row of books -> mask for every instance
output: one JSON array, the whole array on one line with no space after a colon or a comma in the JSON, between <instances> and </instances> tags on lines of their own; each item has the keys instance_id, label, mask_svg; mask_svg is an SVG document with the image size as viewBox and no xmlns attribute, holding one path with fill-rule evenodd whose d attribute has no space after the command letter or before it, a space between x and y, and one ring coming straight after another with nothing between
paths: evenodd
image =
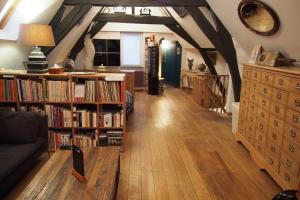
<instances>
[{"instance_id":1,"label":"row of books","mask_svg":"<svg viewBox=\"0 0 300 200\"><path fill-rule=\"evenodd\" d=\"M97 127L97 113L96 111L92 111L85 109L81 109L77 110L75 106L73 109L73 111L74 127Z\"/></svg>"},{"instance_id":2,"label":"row of books","mask_svg":"<svg viewBox=\"0 0 300 200\"><path fill-rule=\"evenodd\" d=\"M47 83L47 95L48 101L53 102L68 102L69 100L69 93L68 82L66 81L58 81L48 80Z\"/></svg>"},{"instance_id":3,"label":"row of books","mask_svg":"<svg viewBox=\"0 0 300 200\"><path fill-rule=\"evenodd\" d=\"M74 137L74 145L78 146L82 148L87 147L96 147L97 145L97 139L95 138L95 134L94 132L90 132L88 133L80 134L76 134Z\"/></svg>"},{"instance_id":4,"label":"row of books","mask_svg":"<svg viewBox=\"0 0 300 200\"><path fill-rule=\"evenodd\" d=\"M0 111L14 112L16 112L16 107L14 106L0 106Z\"/></svg>"},{"instance_id":5,"label":"row of books","mask_svg":"<svg viewBox=\"0 0 300 200\"><path fill-rule=\"evenodd\" d=\"M42 114L46 114L45 110L41 107L39 106L21 106L20 109L21 112L36 112Z\"/></svg>"},{"instance_id":6,"label":"row of books","mask_svg":"<svg viewBox=\"0 0 300 200\"><path fill-rule=\"evenodd\" d=\"M13 79L0 79L0 102L3 101L16 101L15 87L16 87L15 83Z\"/></svg>"},{"instance_id":7,"label":"row of books","mask_svg":"<svg viewBox=\"0 0 300 200\"><path fill-rule=\"evenodd\" d=\"M96 99L100 102L123 102L123 91L122 86L123 88L123 82L119 82L115 81L112 82L108 81L99 81L99 92L98 99Z\"/></svg>"},{"instance_id":8,"label":"row of books","mask_svg":"<svg viewBox=\"0 0 300 200\"><path fill-rule=\"evenodd\" d=\"M41 81L31 80L26 80L18 79L17 82L18 88L18 92L20 101L43 101L43 96L42 83Z\"/></svg>"},{"instance_id":9,"label":"row of books","mask_svg":"<svg viewBox=\"0 0 300 200\"><path fill-rule=\"evenodd\" d=\"M119 110L121 111L108 111L100 113L99 118L99 123L100 127L108 128L113 127L123 127L124 123L124 115L123 110Z\"/></svg>"},{"instance_id":10,"label":"row of books","mask_svg":"<svg viewBox=\"0 0 300 200\"><path fill-rule=\"evenodd\" d=\"M69 108L59 107L51 105L46 105L45 108L46 113L48 116L48 125L49 127L62 128L67 128L72 127L72 114L70 109Z\"/></svg>"},{"instance_id":11,"label":"row of books","mask_svg":"<svg viewBox=\"0 0 300 200\"><path fill-rule=\"evenodd\" d=\"M74 95L73 100L76 102L94 102L95 100L95 81L85 81L85 83L83 84L77 84L73 82L72 84L73 92Z\"/></svg>"},{"instance_id":12,"label":"row of books","mask_svg":"<svg viewBox=\"0 0 300 200\"><path fill-rule=\"evenodd\" d=\"M50 151L54 151L58 150L61 146L71 146L72 144L72 133L70 132L61 132L49 131L49 149Z\"/></svg>"}]
</instances>

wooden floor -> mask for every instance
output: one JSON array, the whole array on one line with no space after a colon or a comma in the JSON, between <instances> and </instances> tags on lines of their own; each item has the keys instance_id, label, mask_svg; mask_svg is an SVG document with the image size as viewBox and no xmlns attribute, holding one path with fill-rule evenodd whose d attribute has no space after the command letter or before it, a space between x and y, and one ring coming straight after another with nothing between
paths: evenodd
<instances>
[{"instance_id":1,"label":"wooden floor","mask_svg":"<svg viewBox=\"0 0 300 200\"><path fill-rule=\"evenodd\" d=\"M130 116L127 134L125 141L125 151L121 156L121 174L117 199L156 199L160 200L175 199L184 199L188 200L199 199L220 199L225 200L230 199L235 200L250 199L270 199L281 190L274 181L264 171L260 171L251 160L248 153L244 147L235 141L231 131L231 118L222 116L199 108L192 100L190 95L179 89L166 90L164 97L149 96L142 92L136 93L136 106L134 114Z\"/></svg>"},{"instance_id":2,"label":"wooden floor","mask_svg":"<svg viewBox=\"0 0 300 200\"><path fill-rule=\"evenodd\" d=\"M221 116L215 113L201 109L192 100L190 94L178 89L166 90L164 96L149 96L142 92L136 92L135 112L130 117L128 124L128 129L125 140L125 152L121 154L121 174L117 199L121 200L126 199L155 199L160 200L175 199L186 200L201 199L210 200L208 199L237 200L270 199L281 190L266 173L259 170L251 160L248 153L244 147L235 141L231 131L231 118ZM7 199L15 199L26 186L34 175L49 158L44 155L37 165L11 193Z\"/></svg>"}]
</instances>

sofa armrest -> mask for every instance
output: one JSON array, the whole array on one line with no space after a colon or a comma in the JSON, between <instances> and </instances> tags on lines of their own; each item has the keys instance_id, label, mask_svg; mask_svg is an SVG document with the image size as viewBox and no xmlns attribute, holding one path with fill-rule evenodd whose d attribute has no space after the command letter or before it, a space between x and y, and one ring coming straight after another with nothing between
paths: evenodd
<instances>
[{"instance_id":1,"label":"sofa armrest","mask_svg":"<svg viewBox=\"0 0 300 200\"><path fill-rule=\"evenodd\" d=\"M45 138L48 139L48 122L47 115L41 115L41 122L39 131L38 136L39 137Z\"/></svg>"}]
</instances>

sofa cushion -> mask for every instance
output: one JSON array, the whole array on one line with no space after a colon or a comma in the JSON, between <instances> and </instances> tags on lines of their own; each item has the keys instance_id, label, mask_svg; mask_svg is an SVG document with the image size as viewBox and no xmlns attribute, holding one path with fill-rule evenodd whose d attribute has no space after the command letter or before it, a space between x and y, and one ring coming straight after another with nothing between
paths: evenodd
<instances>
[{"instance_id":1,"label":"sofa cushion","mask_svg":"<svg viewBox=\"0 0 300 200\"><path fill-rule=\"evenodd\" d=\"M17 144L12 145L6 144L1 144L0 147L0 182L1 182L7 177L19 166L24 162L33 154L38 150L41 148L44 143L44 139L38 138L35 143Z\"/></svg>"},{"instance_id":2,"label":"sofa cushion","mask_svg":"<svg viewBox=\"0 0 300 200\"><path fill-rule=\"evenodd\" d=\"M0 112L0 142L5 144L6 143L21 143L34 142L36 139L39 131L41 118L39 114L35 113L25 112Z\"/></svg>"}]
</instances>

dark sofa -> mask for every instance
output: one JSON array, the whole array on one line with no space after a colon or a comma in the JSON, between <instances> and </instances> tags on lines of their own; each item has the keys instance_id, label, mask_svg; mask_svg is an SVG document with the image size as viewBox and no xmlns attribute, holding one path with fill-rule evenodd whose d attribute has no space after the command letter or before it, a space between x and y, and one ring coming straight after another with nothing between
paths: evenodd
<instances>
[{"instance_id":1,"label":"dark sofa","mask_svg":"<svg viewBox=\"0 0 300 200\"><path fill-rule=\"evenodd\" d=\"M13 187L35 163L36 159L44 152L48 149L48 134L47 117L36 113L4 112L0 112L0 200Z\"/></svg>"}]
</instances>

